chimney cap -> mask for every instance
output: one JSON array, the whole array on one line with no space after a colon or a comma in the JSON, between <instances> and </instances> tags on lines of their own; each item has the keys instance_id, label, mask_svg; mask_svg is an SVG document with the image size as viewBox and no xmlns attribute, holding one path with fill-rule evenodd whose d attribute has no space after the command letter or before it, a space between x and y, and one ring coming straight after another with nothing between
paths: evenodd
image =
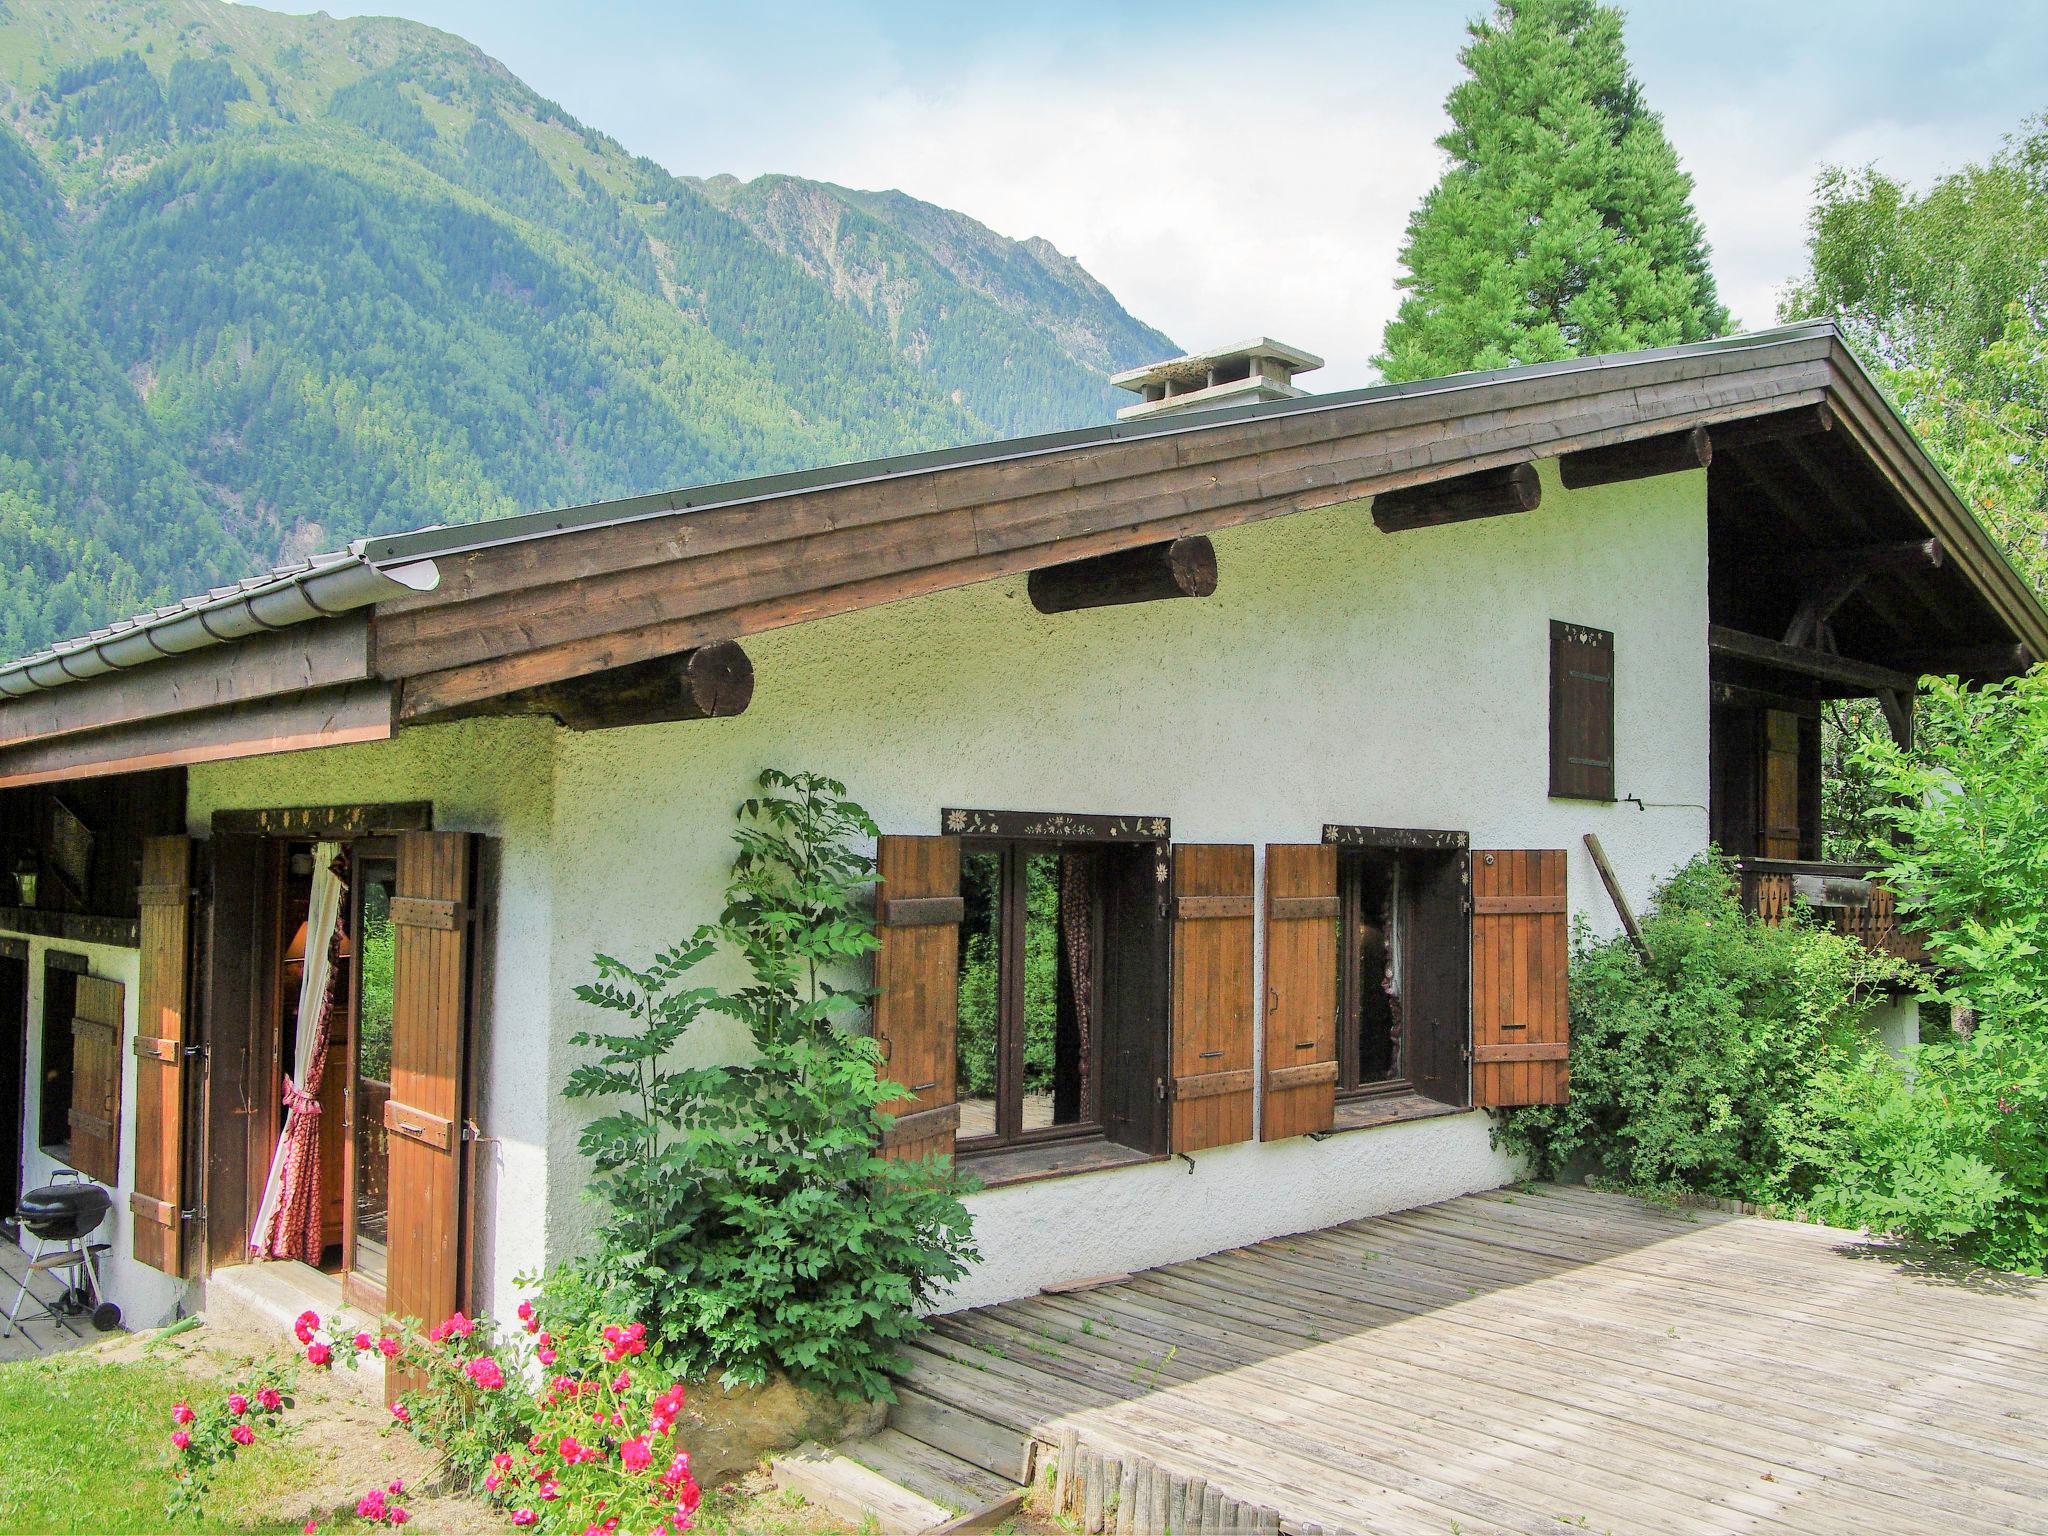
<instances>
[{"instance_id":1,"label":"chimney cap","mask_svg":"<svg viewBox=\"0 0 2048 1536\"><path fill-rule=\"evenodd\" d=\"M1300 349L1264 336L1228 346L1190 354L1111 375L1110 383L1141 395L1141 400L1118 411L1119 419L1257 401L1297 398L1306 393L1291 383L1295 374L1320 368L1325 360Z\"/></svg>"}]
</instances>

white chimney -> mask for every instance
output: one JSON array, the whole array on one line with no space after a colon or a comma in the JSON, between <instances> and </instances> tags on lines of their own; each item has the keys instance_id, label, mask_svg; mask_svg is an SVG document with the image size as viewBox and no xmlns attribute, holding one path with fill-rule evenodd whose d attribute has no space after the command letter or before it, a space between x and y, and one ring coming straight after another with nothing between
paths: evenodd
<instances>
[{"instance_id":1,"label":"white chimney","mask_svg":"<svg viewBox=\"0 0 2048 1536\"><path fill-rule=\"evenodd\" d=\"M1298 398L1307 392L1293 385L1294 375L1322 367L1323 359L1265 336L1251 341L1181 357L1112 375L1110 383L1141 395L1140 401L1117 411L1119 420L1240 404Z\"/></svg>"}]
</instances>

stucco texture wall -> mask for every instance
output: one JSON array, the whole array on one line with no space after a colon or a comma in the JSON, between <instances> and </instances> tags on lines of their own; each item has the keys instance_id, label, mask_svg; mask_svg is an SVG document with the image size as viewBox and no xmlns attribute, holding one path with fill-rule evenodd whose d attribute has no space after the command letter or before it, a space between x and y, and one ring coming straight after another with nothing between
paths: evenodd
<instances>
[{"instance_id":1,"label":"stucco texture wall","mask_svg":"<svg viewBox=\"0 0 2048 1536\"><path fill-rule=\"evenodd\" d=\"M1475 848L1567 848L1572 907L1602 931L1616 925L1580 837L1597 831L1632 900L1707 841L1706 475L1698 472L1567 494L1544 464L1544 503L1535 513L1389 536L1375 530L1364 503L1299 514L1218 535L1221 584L1215 597L1041 617L1015 578L751 637L758 691L742 718L558 737L554 791L553 991L559 1036L575 1026L566 987L586 975L593 950L640 958L715 915L730 856L731 811L765 764L839 776L886 831L934 833L942 805L1166 815L1179 842L1316 842L1325 822L1468 830ZM1052 1279L1131 1268L1502 1183L1516 1170L1489 1147L1486 1116L1474 1114L1330 1138L1220 1149L1194 1160L989 1191L972 1200L986 1261L953 1300L966 1305L1024 1293ZM1548 624L1558 618L1615 632L1617 791L1643 804L1554 801L1547 796ZM556 1114L549 1145L551 1232L568 1235L584 1176L570 1115ZM695 1049L708 1058L739 1044L708 1024Z\"/></svg>"},{"instance_id":2,"label":"stucco texture wall","mask_svg":"<svg viewBox=\"0 0 2048 1536\"><path fill-rule=\"evenodd\" d=\"M567 991L548 973L554 892L552 822L554 726L531 719L467 721L403 734L393 741L195 767L189 775L188 820L194 835L205 835L215 810L431 800L437 829L483 833L497 840L500 855L485 1013L473 1042L482 1055L477 1121L483 1137L479 1159L479 1292L503 1316L516 1304L513 1274L534 1264L548 1245L549 1196L548 1133L555 1084L566 1071L564 1031L551 1028L557 1002Z\"/></svg>"}]
</instances>

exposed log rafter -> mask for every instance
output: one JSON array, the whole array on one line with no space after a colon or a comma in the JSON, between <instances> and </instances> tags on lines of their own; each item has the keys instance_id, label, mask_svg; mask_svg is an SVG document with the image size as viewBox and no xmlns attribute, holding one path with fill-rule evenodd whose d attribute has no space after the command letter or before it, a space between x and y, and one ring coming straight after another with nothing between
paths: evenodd
<instances>
[{"instance_id":1,"label":"exposed log rafter","mask_svg":"<svg viewBox=\"0 0 2048 1536\"><path fill-rule=\"evenodd\" d=\"M505 695L479 705L429 718L449 719L472 715L550 716L570 730L587 731L738 716L750 705L755 683L751 660L739 643L726 642L694 649L678 656L660 657Z\"/></svg>"},{"instance_id":2,"label":"exposed log rafter","mask_svg":"<svg viewBox=\"0 0 2048 1536\"><path fill-rule=\"evenodd\" d=\"M1032 571L1027 581L1031 602L1040 613L1049 614L1159 600L1207 597L1216 592L1219 568L1211 539L1196 535Z\"/></svg>"},{"instance_id":3,"label":"exposed log rafter","mask_svg":"<svg viewBox=\"0 0 2048 1536\"><path fill-rule=\"evenodd\" d=\"M1374 499L1371 512L1376 527L1390 533L1535 510L1541 501L1541 481L1533 463L1523 462L1387 492Z\"/></svg>"},{"instance_id":4,"label":"exposed log rafter","mask_svg":"<svg viewBox=\"0 0 2048 1536\"><path fill-rule=\"evenodd\" d=\"M1817 551L1808 558L1812 585L1787 627L1783 642L1789 645L1817 645L1835 611L1873 577L1881 574L1940 568L1944 558L1939 540L1931 539L1894 542L1847 549Z\"/></svg>"},{"instance_id":5,"label":"exposed log rafter","mask_svg":"<svg viewBox=\"0 0 2048 1536\"><path fill-rule=\"evenodd\" d=\"M1579 490L1648 477L1708 468L1714 452L1707 428L1694 427L1689 430L1636 439L1631 441L1564 454L1559 460L1561 484L1567 489Z\"/></svg>"}]
</instances>

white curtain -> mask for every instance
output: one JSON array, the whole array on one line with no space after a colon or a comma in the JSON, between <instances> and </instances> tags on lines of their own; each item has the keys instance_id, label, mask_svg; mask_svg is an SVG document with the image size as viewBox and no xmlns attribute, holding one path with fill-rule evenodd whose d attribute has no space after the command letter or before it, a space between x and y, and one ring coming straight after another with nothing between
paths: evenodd
<instances>
[{"instance_id":1,"label":"white curtain","mask_svg":"<svg viewBox=\"0 0 2048 1536\"><path fill-rule=\"evenodd\" d=\"M286 1122L275 1151L250 1241L251 1248L264 1255L273 1251L273 1228L285 1190L287 1166L312 1127L296 1130L300 1121L312 1121L321 1111L317 1101L320 1083L308 1081L318 1059L324 1056L327 1032L324 1014L330 996L333 940L340 918L345 885L336 870L342 847L337 842L320 842L314 848L312 881L300 992L293 1068L285 1086Z\"/></svg>"}]
</instances>

